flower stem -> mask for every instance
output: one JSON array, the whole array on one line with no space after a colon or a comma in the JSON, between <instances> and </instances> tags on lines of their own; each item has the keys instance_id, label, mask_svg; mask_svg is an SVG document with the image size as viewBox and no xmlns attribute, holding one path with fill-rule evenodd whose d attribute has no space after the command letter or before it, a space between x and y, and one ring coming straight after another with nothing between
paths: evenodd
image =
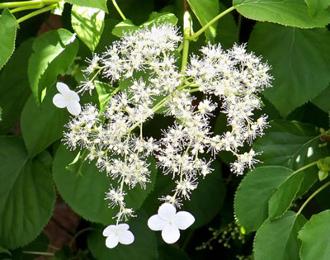
<instances>
[{"instance_id":1,"label":"flower stem","mask_svg":"<svg viewBox=\"0 0 330 260\"><path fill-rule=\"evenodd\" d=\"M317 165L317 162L319 161L314 161L310 163L306 165L305 165L302 167L294 171L293 174L295 174L299 172L303 171L315 165Z\"/></svg>"},{"instance_id":2,"label":"flower stem","mask_svg":"<svg viewBox=\"0 0 330 260\"><path fill-rule=\"evenodd\" d=\"M32 6L40 4L43 6L49 4L57 3L61 0L33 0L29 1L25 1L9 2L0 3L0 9L9 8L15 8L27 6Z\"/></svg>"},{"instance_id":3,"label":"flower stem","mask_svg":"<svg viewBox=\"0 0 330 260\"><path fill-rule=\"evenodd\" d=\"M125 16L120 8L117 3L116 0L112 0L112 2L115 8L123 20L126 20L127 19L126 16Z\"/></svg>"},{"instance_id":4,"label":"flower stem","mask_svg":"<svg viewBox=\"0 0 330 260\"><path fill-rule=\"evenodd\" d=\"M29 6L24 6L15 8L10 10L10 11L12 14L23 11L34 9L38 9L43 7L44 5L42 3L38 4Z\"/></svg>"},{"instance_id":5,"label":"flower stem","mask_svg":"<svg viewBox=\"0 0 330 260\"><path fill-rule=\"evenodd\" d=\"M191 32L192 28L191 23L191 19L190 15L188 11L186 11L184 15L184 39L183 46L182 59L181 68L181 72L184 72L187 66L188 60L189 48Z\"/></svg>"},{"instance_id":6,"label":"flower stem","mask_svg":"<svg viewBox=\"0 0 330 260\"><path fill-rule=\"evenodd\" d=\"M194 40L196 39L212 25L221 18L227 14L231 12L236 9L236 6L232 6L221 13L215 17L211 20L199 30L195 33L190 36L189 38L190 40Z\"/></svg>"},{"instance_id":7,"label":"flower stem","mask_svg":"<svg viewBox=\"0 0 330 260\"><path fill-rule=\"evenodd\" d=\"M297 215L301 214L302 211L309 202L319 193L330 185L330 181L328 181L328 182L319 187L316 191L311 194L301 206L297 213L295 214Z\"/></svg>"},{"instance_id":8,"label":"flower stem","mask_svg":"<svg viewBox=\"0 0 330 260\"><path fill-rule=\"evenodd\" d=\"M18 19L17 18L17 23L22 23L22 22L27 20L38 15L42 13L47 12L56 8L57 4L53 4L53 5L48 6L35 11L28 14Z\"/></svg>"}]
</instances>

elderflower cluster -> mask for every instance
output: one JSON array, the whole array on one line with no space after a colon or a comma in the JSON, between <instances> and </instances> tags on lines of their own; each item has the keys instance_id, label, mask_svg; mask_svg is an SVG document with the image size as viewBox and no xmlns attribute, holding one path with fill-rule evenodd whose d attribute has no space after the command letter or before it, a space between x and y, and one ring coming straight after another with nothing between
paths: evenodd
<instances>
[{"instance_id":1,"label":"elderflower cluster","mask_svg":"<svg viewBox=\"0 0 330 260\"><path fill-rule=\"evenodd\" d=\"M121 39L115 42L103 53L92 58L85 72L85 80L80 87L82 92L87 91L91 92L95 87L94 81L98 77L116 87L106 107L102 112L92 105L85 106L78 117L72 119L68 124L64 139L66 144L72 149L79 149L87 151L86 159L95 162L99 170L104 172L113 180L117 181L118 185L112 184L105 196L110 206L118 209L118 213L115 217L118 223L134 216L134 211L126 202L125 197L128 191L138 186L145 188L149 183L153 158L155 158L160 172L171 176L175 185L173 192L160 198L165 203L160 207L159 216L165 215L169 218L167 225L174 225L175 219L176 209L181 207L183 200L190 199L191 194L198 186L199 180L213 171L211 164L215 155L222 151L229 151L238 159L230 165L232 172L239 175L247 168L251 168L257 161L253 150L242 152L244 146L249 145L258 136L262 135L267 123L265 114L255 120L254 111L261 108L262 103L258 96L265 88L270 86L271 77L268 73L270 67L253 54L246 51L245 46L236 45L227 51L222 49L220 45L207 45L201 49L201 55L192 55L186 70L179 71L176 51L182 39L175 26L164 24L150 28L146 27L126 35ZM159 140L144 136L143 126L161 108L166 116L174 118L175 122L165 130ZM193 218L184 212L177 216L189 216L189 221L177 223L171 230L176 230L175 236L171 237L166 231L170 229L161 221L151 222L152 230L162 230L167 241L173 243L180 237L178 229L185 229L193 223ZM212 132L210 120L220 111L227 116L228 131L216 135ZM126 242L124 234L111 241L112 245L134 241L129 237ZM204 97L196 99L194 92L201 92ZM123 225L122 233L127 235L127 226ZM112 227L110 233L118 227Z\"/></svg>"}]
</instances>

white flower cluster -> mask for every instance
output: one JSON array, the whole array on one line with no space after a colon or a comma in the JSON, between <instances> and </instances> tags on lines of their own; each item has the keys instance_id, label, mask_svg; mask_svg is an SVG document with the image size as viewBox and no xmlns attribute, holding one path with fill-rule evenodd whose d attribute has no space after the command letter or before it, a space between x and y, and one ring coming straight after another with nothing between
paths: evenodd
<instances>
[{"instance_id":1,"label":"white flower cluster","mask_svg":"<svg viewBox=\"0 0 330 260\"><path fill-rule=\"evenodd\" d=\"M257 161L253 150L244 153L240 152L244 146L262 134L267 124L265 115L255 119L254 111L261 108L261 102L257 94L270 85L269 67L253 54L247 52L245 46L235 46L226 52L220 45L209 45L201 49L201 56L192 56L186 70L180 71L177 66L176 51L182 39L178 34L178 29L170 24L141 29L126 35L120 40L113 43L106 52L98 56L94 56L85 72L86 79L81 86L81 91L93 91L94 81L98 76L118 87L103 113L90 104L84 107L81 113L67 125L68 130L65 134L65 142L72 149L83 149L87 151L86 159L96 162L97 167L112 179L118 181L118 185L110 187L106 195L110 207L115 207L119 209L116 217L118 226L120 222L135 215L133 209L126 205L125 196L129 190L139 185L144 189L150 180L150 157L157 159L158 168L165 174L171 175L175 184L175 188L172 195L166 195L161 198L171 214L162 214L160 209L159 215L167 218L154 222L157 217L149 221L153 230L163 230L163 238L171 243L179 238L179 229L185 229L193 223L193 217L188 214L179 213L190 217L176 226L162 227L169 221L180 221L175 216L176 208L180 207L183 199L189 199L192 191L197 188L199 179L214 171L211 166L213 156L222 151L230 151L238 158L230 167L235 174L242 174L245 169L252 166ZM153 116L159 109L165 109L166 115L175 118L175 124L164 131L161 139L146 138L143 134L143 124ZM211 129L210 121L217 109L226 115L229 131L215 136ZM128 243L134 240L130 237L125 240L124 234L128 229L127 225L117 229L113 227L105 235L116 233L116 240L109 239L112 248L118 243ZM200 92L204 95L202 100L194 97L193 92ZM169 234L168 229L175 230L175 235Z\"/></svg>"}]
</instances>

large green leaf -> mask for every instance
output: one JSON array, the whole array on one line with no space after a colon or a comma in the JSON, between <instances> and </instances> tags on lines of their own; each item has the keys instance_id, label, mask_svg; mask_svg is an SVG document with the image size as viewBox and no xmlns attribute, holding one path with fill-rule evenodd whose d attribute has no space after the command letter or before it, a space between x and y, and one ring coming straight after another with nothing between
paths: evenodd
<instances>
[{"instance_id":1,"label":"large green leaf","mask_svg":"<svg viewBox=\"0 0 330 260\"><path fill-rule=\"evenodd\" d=\"M202 26L206 25L213 18L217 15L219 14L219 1L217 0L188 0L188 2L192 10L196 16ZM216 34L217 23L214 23L206 32L206 36L209 40L215 38Z\"/></svg>"},{"instance_id":2,"label":"large green leaf","mask_svg":"<svg viewBox=\"0 0 330 260\"><path fill-rule=\"evenodd\" d=\"M254 242L254 260L299 260L299 252L300 242L297 238L298 233L301 228L306 221L302 215L297 216L295 212L290 211L286 213L283 217L274 221L266 220L257 231ZM309 258L310 260L319 258Z\"/></svg>"},{"instance_id":3,"label":"large green leaf","mask_svg":"<svg viewBox=\"0 0 330 260\"><path fill-rule=\"evenodd\" d=\"M235 42L238 42L238 35L239 37L238 27L232 14L228 14L219 20L217 28L217 36L215 40L217 42L219 41L224 48L231 48ZM220 2L220 7L221 11L225 10L227 8L222 4Z\"/></svg>"},{"instance_id":4,"label":"large green leaf","mask_svg":"<svg viewBox=\"0 0 330 260\"><path fill-rule=\"evenodd\" d=\"M36 39L33 45L33 52L29 60L28 73L30 85L33 95L38 103L41 99L41 91L46 88L52 86L56 81L59 74L64 74L75 58L78 50L78 41L75 40L75 35L64 29L60 29L48 32Z\"/></svg>"},{"instance_id":5,"label":"large green leaf","mask_svg":"<svg viewBox=\"0 0 330 260\"><path fill-rule=\"evenodd\" d=\"M279 166L265 166L254 169L246 175L240 184L236 192L234 202L234 212L239 224L245 228L248 232L257 230L259 227L268 216L268 202L271 197L279 186L292 174L292 170Z\"/></svg>"},{"instance_id":6,"label":"large green leaf","mask_svg":"<svg viewBox=\"0 0 330 260\"><path fill-rule=\"evenodd\" d=\"M49 168L40 158L29 160L22 140L15 137L0 137L0 216L0 244L5 247L11 249L23 246L35 239L42 230L48 221L51 215L55 200L55 192Z\"/></svg>"},{"instance_id":7,"label":"large green leaf","mask_svg":"<svg viewBox=\"0 0 330 260\"><path fill-rule=\"evenodd\" d=\"M302 260L310 260L314 259L321 260L328 260L330 253L330 235L329 237L330 231L330 210L327 210L312 216L310 220L304 225L302 229L299 233L299 238L302 242L300 252L300 256Z\"/></svg>"},{"instance_id":8,"label":"large green leaf","mask_svg":"<svg viewBox=\"0 0 330 260\"><path fill-rule=\"evenodd\" d=\"M156 238L156 234L152 231L147 228L147 218L143 216L142 212L138 212L138 216L127 223L130 225L130 229L133 233L135 237L134 243L130 245L123 245L119 244L116 248L110 249L105 246L105 240L106 238L102 236L102 229L98 229L94 232L88 237L88 246L94 257L99 260L106 260L110 259L123 260L130 260L139 258L145 260L151 260L158 259L157 243Z\"/></svg>"},{"instance_id":9,"label":"large green leaf","mask_svg":"<svg viewBox=\"0 0 330 260\"><path fill-rule=\"evenodd\" d=\"M73 5L79 5L79 6L95 8L100 9L106 12L108 12L107 5L107 0L64 0L64 1Z\"/></svg>"},{"instance_id":10,"label":"large green leaf","mask_svg":"<svg viewBox=\"0 0 330 260\"><path fill-rule=\"evenodd\" d=\"M72 26L74 30L77 34L80 39L85 43L93 53L99 42L104 28L104 24L105 12L99 9L74 5L73 5L71 13L71 20Z\"/></svg>"},{"instance_id":11,"label":"large green leaf","mask_svg":"<svg viewBox=\"0 0 330 260\"><path fill-rule=\"evenodd\" d=\"M52 101L54 95L57 90L54 88L48 90L46 95L42 104L38 106L31 95L25 105L21 115L21 127L23 138L29 154L31 158L45 149L51 144L62 137L65 123L67 122L68 118L68 114L67 110L56 108Z\"/></svg>"},{"instance_id":12,"label":"large green leaf","mask_svg":"<svg viewBox=\"0 0 330 260\"><path fill-rule=\"evenodd\" d=\"M298 193L299 192L305 176L304 171L301 171L296 173L289 176L276 190L269 200L268 204L269 208L269 218L273 219L282 216L290 207L293 201L296 197ZM311 174L308 171L307 174Z\"/></svg>"},{"instance_id":13,"label":"large green leaf","mask_svg":"<svg viewBox=\"0 0 330 260\"><path fill-rule=\"evenodd\" d=\"M24 105L30 94L30 89L28 83L27 69L28 65L28 59L32 49L32 39L29 39L20 45L2 71L0 75L0 106L2 109L2 120L0 126L1 131L5 132L13 126L15 122L19 121L19 117Z\"/></svg>"},{"instance_id":14,"label":"large green leaf","mask_svg":"<svg viewBox=\"0 0 330 260\"><path fill-rule=\"evenodd\" d=\"M306 3L309 8L311 15L315 15L319 12L323 11L330 6L330 0L305 0Z\"/></svg>"},{"instance_id":15,"label":"large green leaf","mask_svg":"<svg viewBox=\"0 0 330 260\"><path fill-rule=\"evenodd\" d=\"M131 33L137 30L142 27L151 27L155 25L165 24L163 23L169 24L176 25L178 21L178 19L174 14L170 13L164 13L152 12L149 17L148 20L141 25L139 26L134 25L132 21L128 19L127 19L116 24L112 31L112 34L118 37L121 37L128 33Z\"/></svg>"},{"instance_id":16,"label":"large green leaf","mask_svg":"<svg viewBox=\"0 0 330 260\"><path fill-rule=\"evenodd\" d=\"M111 181L104 172L100 173L94 164L94 162L89 163L85 161L80 160L73 165L67 167L76 157L77 153L68 151L64 146L60 146L56 154L53 165L53 174L56 185L62 197L70 206L70 207L84 218L91 221L106 224L114 223L113 217L118 210L109 208L106 201L104 200L105 194L108 191ZM153 187L153 184L156 173L153 166L151 177L152 181L145 190L138 187L133 190L128 191L126 197L127 206L137 209L141 206L143 202ZM119 184L113 183L114 186Z\"/></svg>"},{"instance_id":17,"label":"large green leaf","mask_svg":"<svg viewBox=\"0 0 330 260\"><path fill-rule=\"evenodd\" d=\"M192 192L191 199L185 203L183 209L188 211L192 213L195 217L195 221L192 228L197 228L206 224L212 220L221 209L224 201L225 195L225 186L222 178L221 171L221 166L218 162L213 164L214 171L199 182L198 187L196 190Z\"/></svg>"},{"instance_id":18,"label":"large green leaf","mask_svg":"<svg viewBox=\"0 0 330 260\"><path fill-rule=\"evenodd\" d=\"M15 18L9 11L5 9L0 17L0 70L7 62L13 53L15 48L16 35L18 26L18 24Z\"/></svg>"},{"instance_id":19,"label":"large green leaf","mask_svg":"<svg viewBox=\"0 0 330 260\"><path fill-rule=\"evenodd\" d=\"M305 124L294 121L277 120L270 123L270 127L266 131L265 135L254 143L254 149L262 154L258 158L262 163L264 165L282 165L293 169L297 169L310 162L317 160L323 152L323 149L319 147L321 143L319 136L320 134L316 127L308 124Z\"/></svg>"},{"instance_id":20,"label":"large green leaf","mask_svg":"<svg viewBox=\"0 0 330 260\"><path fill-rule=\"evenodd\" d=\"M330 68L330 35L328 31L324 29L304 30L276 25L268 23L258 23L255 27L250 37L249 44L250 49L263 56L269 63L272 67L271 72L274 78L273 87L266 90L264 94L283 116L287 115L296 108L313 99L325 89L328 85L330 80L330 76L329 72Z\"/></svg>"},{"instance_id":21,"label":"large green leaf","mask_svg":"<svg viewBox=\"0 0 330 260\"><path fill-rule=\"evenodd\" d=\"M320 93L317 97L312 100L313 103L321 109L329 113L330 111L330 104L329 100L330 94L330 86L328 87Z\"/></svg>"},{"instance_id":22,"label":"large green leaf","mask_svg":"<svg viewBox=\"0 0 330 260\"><path fill-rule=\"evenodd\" d=\"M330 21L330 13L325 10L319 13L314 16L310 16L308 8L304 0L259 0L233 0L233 4L236 6L236 10L241 14L247 18L259 21L277 23L282 25L303 28L325 27Z\"/></svg>"}]
</instances>

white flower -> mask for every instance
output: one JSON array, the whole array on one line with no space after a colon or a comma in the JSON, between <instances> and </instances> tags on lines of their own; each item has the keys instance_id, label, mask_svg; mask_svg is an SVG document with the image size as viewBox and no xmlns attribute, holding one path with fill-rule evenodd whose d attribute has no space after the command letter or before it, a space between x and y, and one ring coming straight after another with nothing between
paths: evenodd
<instances>
[{"instance_id":1,"label":"white flower","mask_svg":"<svg viewBox=\"0 0 330 260\"><path fill-rule=\"evenodd\" d=\"M81 106L79 102L80 100L79 95L74 91L70 90L68 86L62 82L58 82L56 86L56 88L60 92L53 97L53 102L56 107L60 108L64 108L66 107L68 109L69 113L75 116L79 115L81 111Z\"/></svg>"},{"instance_id":2,"label":"white flower","mask_svg":"<svg viewBox=\"0 0 330 260\"><path fill-rule=\"evenodd\" d=\"M129 225L125 223L121 223L123 224L111 225L107 226L103 231L103 236L107 237L106 240L106 245L108 248L112 248L117 247L118 243L126 245L132 244L134 241L134 237L133 233L129 230Z\"/></svg>"},{"instance_id":3,"label":"white flower","mask_svg":"<svg viewBox=\"0 0 330 260\"><path fill-rule=\"evenodd\" d=\"M148 226L151 230L156 231L162 231L161 235L163 239L166 243L171 244L175 243L180 237L180 230L185 230L194 223L195 219L192 214L186 211L182 211L176 212L176 208L172 204L168 203L163 203L158 210L158 214L151 216L148 221Z\"/></svg>"}]
</instances>

